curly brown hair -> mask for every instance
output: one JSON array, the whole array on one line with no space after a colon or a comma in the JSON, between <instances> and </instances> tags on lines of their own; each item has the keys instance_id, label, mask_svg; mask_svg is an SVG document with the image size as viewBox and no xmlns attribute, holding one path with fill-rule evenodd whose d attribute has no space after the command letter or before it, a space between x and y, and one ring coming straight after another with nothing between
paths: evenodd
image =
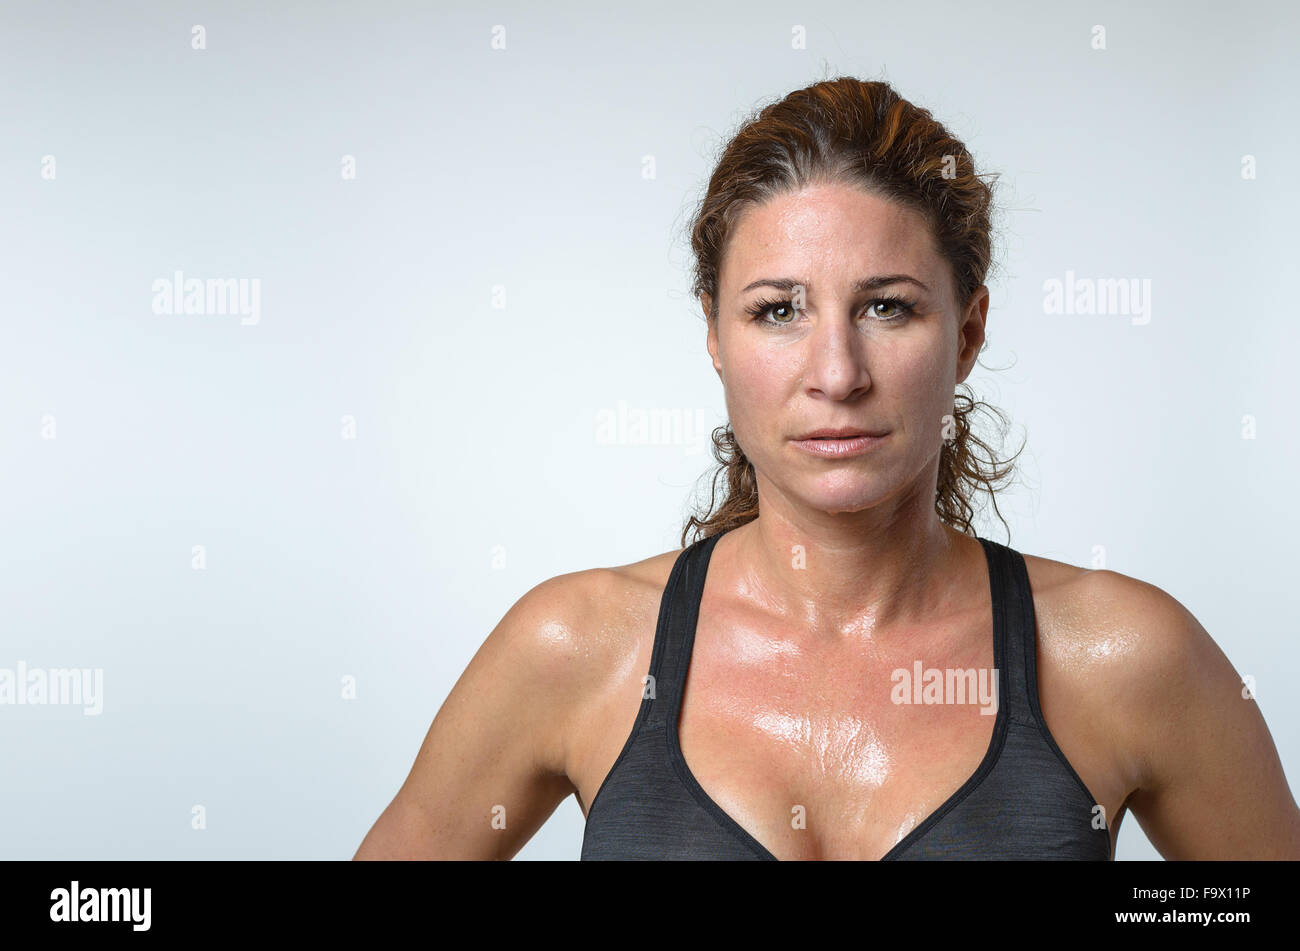
<instances>
[{"instance_id":1,"label":"curly brown hair","mask_svg":"<svg viewBox=\"0 0 1300 951\"><path fill-rule=\"evenodd\" d=\"M717 320L718 272L728 238L742 213L782 193L816 182L846 182L920 212L931 228L938 247L951 266L958 305L963 311L984 282L992 262L991 219L995 173L976 174L971 152L925 109L906 101L889 83L840 76L799 89L748 118L724 147L691 224L691 245L695 260L693 296L711 298L710 322ZM996 489L1011 474L1017 453L1001 465L992 448L972 433L969 416L981 406L1007 425L1004 414L975 398L963 383L954 395L954 412L941 449L935 503L941 521L973 536L974 493L986 490L997 514ZM744 524L758 517L759 499L754 470L728 424L713 431L713 456L720 465L713 473L711 497L701 516L692 515L682 530L682 547L694 529L697 542ZM726 496L715 512L719 480L725 480Z\"/></svg>"}]
</instances>

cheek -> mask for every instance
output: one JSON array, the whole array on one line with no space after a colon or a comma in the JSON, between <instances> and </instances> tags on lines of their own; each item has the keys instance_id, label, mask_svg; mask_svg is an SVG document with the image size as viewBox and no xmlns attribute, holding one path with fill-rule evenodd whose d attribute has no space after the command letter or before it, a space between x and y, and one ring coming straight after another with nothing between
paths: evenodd
<instances>
[{"instance_id":1,"label":"cheek","mask_svg":"<svg viewBox=\"0 0 1300 951\"><path fill-rule=\"evenodd\" d=\"M788 400L791 380L797 378L798 371L789 358L780 353L755 348L743 352L723 354L726 377L726 395L729 411L734 421L738 415L746 415L755 419L773 419L773 407Z\"/></svg>"},{"instance_id":2,"label":"cheek","mask_svg":"<svg viewBox=\"0 0 1300 951\"><path fill-rule=\"evenodd\" d=\"M943 354L936 351L929 351L921 355L908 369L908 385L917 403L930 404L943 401L950 393L947 381L952 377Z\"/></svg>"},{"instance_id":3,"label":"cheek","mask_svg":"<svg viewBox=\"0 0 1300 951\"><path fill-rule=\"evenodd\" d=\"M888 361L882 361L873 375L873 387L881 399L893 408L897 417L910 434L934 432L936 440L940 438L943 415L952 411L953 372L943 348L936 341L934 346L900 349L891 354Z\"/></svg>"}]
</instances>

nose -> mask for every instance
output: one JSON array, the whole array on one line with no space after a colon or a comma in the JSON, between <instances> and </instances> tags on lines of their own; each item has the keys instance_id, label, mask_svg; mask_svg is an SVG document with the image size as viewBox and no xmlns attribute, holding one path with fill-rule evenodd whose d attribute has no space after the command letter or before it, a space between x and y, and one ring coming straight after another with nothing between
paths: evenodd
<instances>
[{"instance_id":1,"label":"nose","mask_svg":"<svg viewBox=\"0 0 1300 951\"><path fill-rule=\"evenodd\" d=\"M859 396L870 388L871 380L867 366L867 339L853 323L852 318L836 309L833 316L828 316L829 312L814 320L813 331L802 341L807 348L805 371L805 386L809 392L836 401L850 400Z\"/></svg>"}]
</instances>

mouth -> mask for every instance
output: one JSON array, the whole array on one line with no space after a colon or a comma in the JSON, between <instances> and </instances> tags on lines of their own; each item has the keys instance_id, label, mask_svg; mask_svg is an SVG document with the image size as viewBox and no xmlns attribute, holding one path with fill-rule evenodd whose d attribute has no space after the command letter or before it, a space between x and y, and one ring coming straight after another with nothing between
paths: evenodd
<instances>
[{"instance_id":1,"label":"mouth","mask_svg":"<svg viewBox=\"0 0 1300 951\"><path fill-rule=\"evenodd\" d=\"M844 428L822 428L795 438L800 441L811 440L842 440L866 437L876 438L886 435L888 431L884 430L873 430L851 427Z\"/></svg>"},{"instance_id":2,"label":"mouth","mask_svg":"<svg viewBox=\"0 0 1300 951\"><path fill-rule=\"evenodd\" d=\"M813 431L791 441L802 452L826 459L843 459L859 456L871 452L882 443L885 437L889 434L889 430L868 430L856 427L846 427L836 429L826 428Z\"/></svg>"}]
</instances>

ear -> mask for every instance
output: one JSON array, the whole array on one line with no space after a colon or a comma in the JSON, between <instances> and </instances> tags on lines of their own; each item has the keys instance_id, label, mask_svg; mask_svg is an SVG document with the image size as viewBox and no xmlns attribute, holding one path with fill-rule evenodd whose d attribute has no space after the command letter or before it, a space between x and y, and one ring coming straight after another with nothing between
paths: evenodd
<instances>
[{"instance_id":1,"label":"ear","mask_svg":"<svg viewBox=\"0 0 1300 951\"><path fill-rule=\"evenodd\" d=\"M725 383L719 351L718 322L710 317L710 313L712 305L712 299L704 293L701 297L701 304L708 328L706 340L706 346L712 360L715 371L718 375L720 380Z\"/></svg>"},{"instance_id":2,"label":"ear","mask_svg":"<svg viewBox=\"0 0 1300 951\"><path fill-rule=\"evenodd\" d=\"M989 300L989 291L986 285L982 285L974 292L958 329L958 341L959 347L956 383L961 383L967 378L973 368L986 339L985 330Z\"/></svg>"}]
</instances>

